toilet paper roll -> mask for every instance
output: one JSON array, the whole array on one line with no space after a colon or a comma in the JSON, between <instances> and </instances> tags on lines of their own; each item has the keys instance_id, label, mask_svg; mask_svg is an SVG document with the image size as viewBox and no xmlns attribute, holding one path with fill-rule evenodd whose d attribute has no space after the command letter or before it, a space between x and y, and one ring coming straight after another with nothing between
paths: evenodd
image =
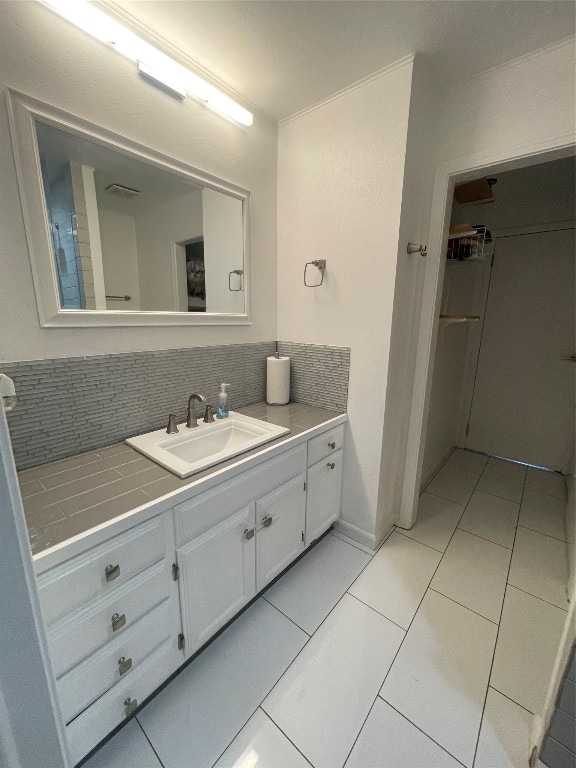
<instances>
[{"instance_id":1,"label":"toilet paper roll","mask_svg":"<svg viewBox=\"0 0 576 768\"><path fill-rule=\"evenodd\" d=\"M271 405L283 405L289 402L290 394L290 358L285 356L276 357L272 356L267 358L267 389L266 402Z\"/></svg>"}]
</instances>

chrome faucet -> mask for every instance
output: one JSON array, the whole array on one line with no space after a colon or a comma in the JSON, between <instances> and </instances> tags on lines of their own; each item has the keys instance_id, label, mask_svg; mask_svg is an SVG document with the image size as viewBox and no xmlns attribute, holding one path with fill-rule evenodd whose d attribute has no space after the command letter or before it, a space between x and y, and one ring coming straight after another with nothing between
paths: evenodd
<instances>
[{"instance_id":1,"label":"chrome faucet","mask_svg":"<svg viewBox=\"0 0 576 768\"><path fill-rule=\"evenodd\" d=\"M204 423L212 423L214 422L214 418L213 411L214 413L214 408L211 404L207 404L206 407L204 417L203 419Z\"/></svg>"},{"instance_id":2,"label":"chrome faucet","mask_svg":"<svg viewBox=\"0 0 576 768\"><path fill-rule=\"evenodd\" d=\"M179 432L176 422L176 415L170 413L166 433L169 434L174 434Z\"/></svg>"},{"instance_id":3,"label":"chrome faucet","mask_svg":"<svg viewBox=\"0 0 576 768\"><path fill-rule=\"evenodd\" d=\"M197 419L193 404L194 401L201 402L205 402L205 398L202 394L194 393L188 398L187 417L186 426L189 428L193 428L198 426Z\"/></svg>"}]
</instances>

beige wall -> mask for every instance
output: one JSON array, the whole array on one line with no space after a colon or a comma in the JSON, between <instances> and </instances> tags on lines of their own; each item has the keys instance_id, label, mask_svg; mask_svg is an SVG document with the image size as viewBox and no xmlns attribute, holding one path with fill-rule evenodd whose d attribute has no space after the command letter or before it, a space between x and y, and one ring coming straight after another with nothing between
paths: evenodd
<instances>
[{"instance_id":1,"label":"beige wall","mask_svg":"<svg viewBox=\"0 0 576 768\"><path fill-rule=\"evenodd\" d=\"M118 352L147 349L266 340L276 337L276 174L277 128L271 119L257 112L251 128L238 127L190 98L180 103L137 77L133 64L70 25L39 3L0 3L0 98L0 174L3 192L0 207L0 228L3 233L2 274L9 277L0 281L0 361ZM251 191L252 197L251 244L253 325L230 327L97 328L89 329L42 329L39 324L13 159L4 93L8 86L53 104Z\"/></svg>"},{"instance_id":2,"label":"beige wall","mask_svg":"<svg viewBox=\"0 0 576 768\"><path fill-rule=\"evenodd\" d=\"M411 61L345 92L279 126L278 202L278 333L281 340L351 346L351 360L348 409L349 418L344 471L342 518L352 534L356 528L376 540L383 427L402 193L412 70ZM321 257L328 261L324 286L306 289L303 284L304 263Z\"/></svg>"}]
</instances>

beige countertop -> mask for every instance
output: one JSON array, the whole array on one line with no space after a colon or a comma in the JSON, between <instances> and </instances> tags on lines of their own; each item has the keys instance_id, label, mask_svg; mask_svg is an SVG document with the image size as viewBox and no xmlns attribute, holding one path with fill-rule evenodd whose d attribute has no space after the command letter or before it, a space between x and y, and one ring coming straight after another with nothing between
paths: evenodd
<instances>
[{"instance_id":1,"label":"beige countertop","mask_svg":"<svg viewBox=\"0 0 576 768\"><path fill-rule=\"evenodd\" d=\"M289 433L264 445L184 479L178 477L155 463L124 443L117 444L19 472L20 486L33 556L141 506L193 485L223 469L230 467L319 426L341 415L336 412L295 403L284 406L268 406L263 402L237 410L242 413L289 428Z\"/></svg>"}]
</instances>

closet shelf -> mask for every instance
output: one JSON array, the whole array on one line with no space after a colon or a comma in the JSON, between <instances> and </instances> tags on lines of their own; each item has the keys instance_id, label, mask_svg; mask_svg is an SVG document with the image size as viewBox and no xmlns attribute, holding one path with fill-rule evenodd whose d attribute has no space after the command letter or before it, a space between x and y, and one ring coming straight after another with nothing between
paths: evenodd
<instances>
[{"instance_id":1,"label":"closet shelf","mask_svg":"<svg viewBox=\"0 0 576 768\"><path fill-rule=\"evenodd\" d=\"M446 326L451 324L460 323L466 323L475 322L479 321L480 317L476 315L459 315L441 314L439 317L441 325Z\"/></svg>"}]
</instances>

